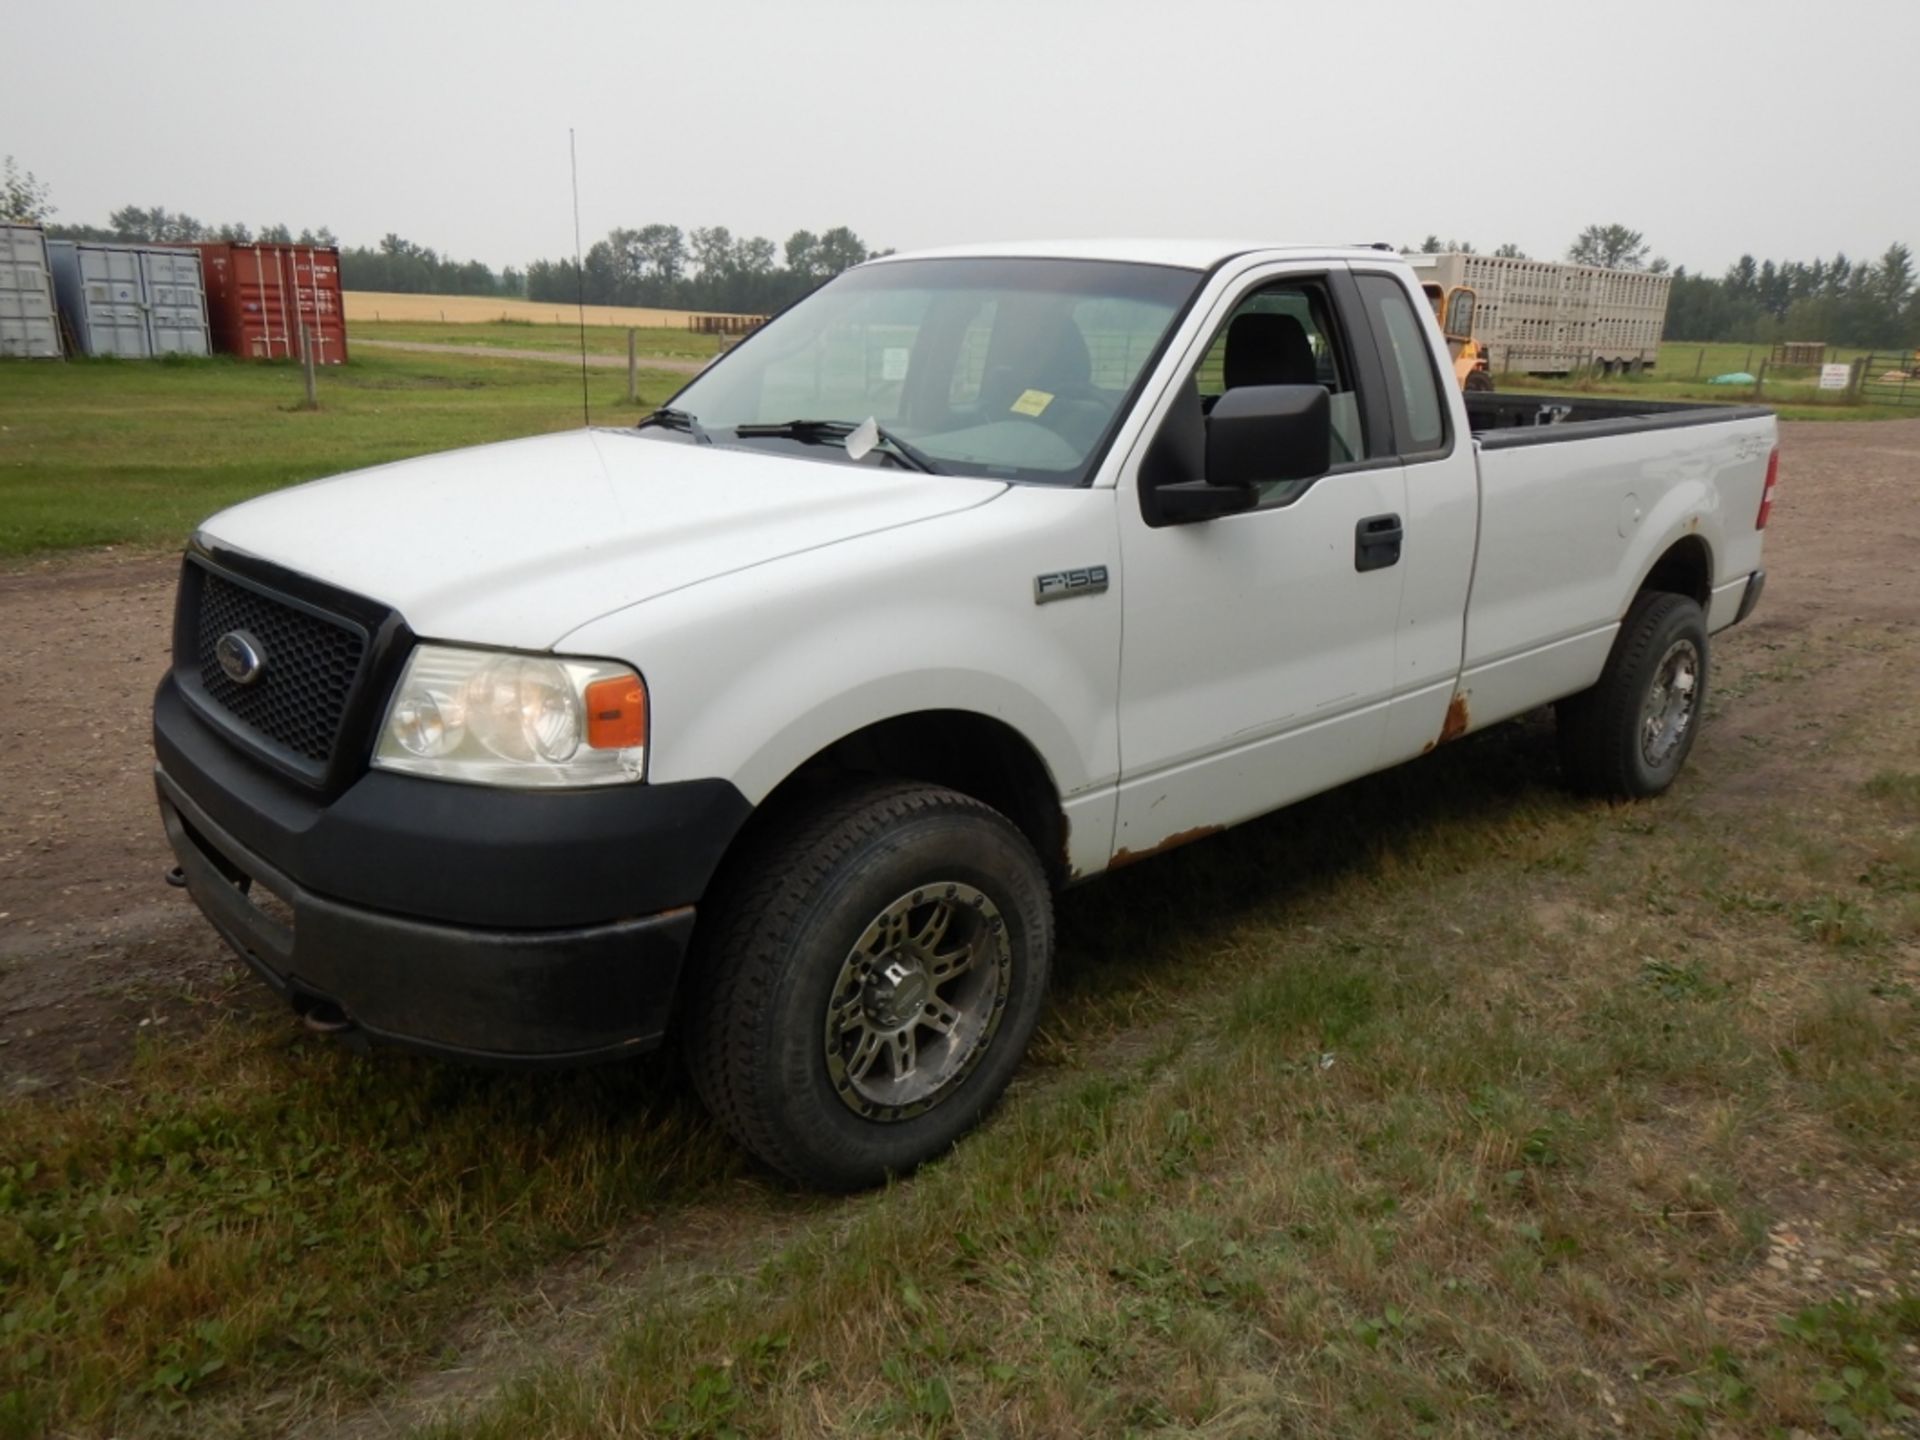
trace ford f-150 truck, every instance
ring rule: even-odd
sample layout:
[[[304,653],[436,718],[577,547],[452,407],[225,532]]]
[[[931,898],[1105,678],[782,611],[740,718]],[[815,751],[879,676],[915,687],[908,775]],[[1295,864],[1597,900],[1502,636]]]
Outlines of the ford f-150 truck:
[[[818,1187],[854,1187],[909,1169],[967,1131],[1005,1087],[1037,1023],[1053,945],[1051,893],[1553,702],[1568,778],[1591,793],[1646,798],[1669,787],[1696,737],[1709,676],[1710,639],[1754,607],[1777,462],[1775,420],[1764,410],[1458,392],[1432,315],[1408,267],[1381,248],[1293,248],[1180,241],[979,247],[882,258],[841,275],[727,353],[639,426],[550,435],[387,465],[257,498],[207,520],[184,555],[171,668],[155,697],[156,786],[176,872],[220,934],[314,1026],[478,1060],[568,1062],[633,1054],[677,1031],[700,1093],[722,1124],[771,1165]]]

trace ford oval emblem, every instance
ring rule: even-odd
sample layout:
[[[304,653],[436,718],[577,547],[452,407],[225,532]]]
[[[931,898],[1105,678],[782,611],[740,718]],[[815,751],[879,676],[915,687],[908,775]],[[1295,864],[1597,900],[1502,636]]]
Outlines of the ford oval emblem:
[[[266,660],[260,643],[247,632],[235,630],[222,635],[215,644],[215,657],[223,673],[236,684],[245,686],[256,682],[265,668]]]

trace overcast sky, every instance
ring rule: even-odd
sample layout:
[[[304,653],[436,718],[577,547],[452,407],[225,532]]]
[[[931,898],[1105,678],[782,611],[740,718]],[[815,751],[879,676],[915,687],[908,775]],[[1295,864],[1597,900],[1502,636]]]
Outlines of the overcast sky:
[[[614,225],[715,224],[772,237],[847,223],[873,246],[912,247],[980,239],[1101,234],[1241,236],[1300,242],[1457,238],[1557,258],[1586,222],[1625,221],[1675,263],[1716,273],[1745,249],[1760,256],[1877,255],[1894,238],[1919,246],[1920,0],[1688,0],[1462,5],[1425,0],[1233,3],[1229,0],[966,0],[787,0],[783,3],[446,3],[180,4],[61,2],[8,5],[0,147],[52,185],[61,221],[102,223],[122,203],[163,204],[209,221],[332,226],[344,243],[372,243],[390,229],[450,255],[508,265],[571,252],[566,130],[578,130],[582,222],[588,243]]]

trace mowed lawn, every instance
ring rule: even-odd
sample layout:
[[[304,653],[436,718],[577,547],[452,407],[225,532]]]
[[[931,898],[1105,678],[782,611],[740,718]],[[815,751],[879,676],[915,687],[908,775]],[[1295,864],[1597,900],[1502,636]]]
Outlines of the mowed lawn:
[[[503,351],[530,350],[551,353],[577,353],[583,331],[577,324],[512,320],[481,323],[350,320],[349,339],[408,342],[496,348]],[[706,360],[718,352],[721,337],[666,327],[636,327],[635,342],[643,367],[648,356],[664,356],[679,360]],[[589,324],[583,330],[589,354],[626,356],[629,332],[625,327]]]
[[[416,354],[367,349],[345,366],[320,371],[318,411],[304,410],[300,373],[292,365],[248,363],[223,358],[154,363],[0,361],[0,558],[96,545],[170,545],[180,543],[198,521],[226,505],[291,483],[424,453],[580,425],[580,372],[545,362]],[[595,369],[588,376],[594,423],[628,424],[686,382],[685,375],[642,371],[639,408],[626,404],[626,376]]]
[[[1760,368],[1772,352],[1765,344],[1666,342],[1661,345],[1656,370],[1642,375],[1616,375],[1595,379],[1584,374],[1557,377],[1502,373],[1496,377],[1499,390],[1611,395],[1652,400],[1728,404],[1763,404],[1790,420],[1871,420],[1920,418],[1920,384],[1913,388],[1914,403],[1903,405],[1876,402],[1852,403],[1847,393],[1821,390],[1817,368],[1767,365],[1764,377]],[[1827,356],[1831,363],[1848,363],[1868,352],[1831,346]],[[1713,377],[1730,373],[1754,374],[1757,384],[1713,385]]]

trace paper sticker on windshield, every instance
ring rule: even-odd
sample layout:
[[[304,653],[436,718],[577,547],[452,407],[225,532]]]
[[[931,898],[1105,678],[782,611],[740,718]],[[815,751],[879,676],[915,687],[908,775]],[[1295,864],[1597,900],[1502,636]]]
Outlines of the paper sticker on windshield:
[[[1035,389],[1028,389],[1021,394],[1010,407],[1011,412],[1037,418],[1045,411],[1055,397],[1051,393]]]
[[[882,356],[882,379],[889,382],[904,380],[908,372],[910,355],[910,349],[906,347],[885,347]]]

